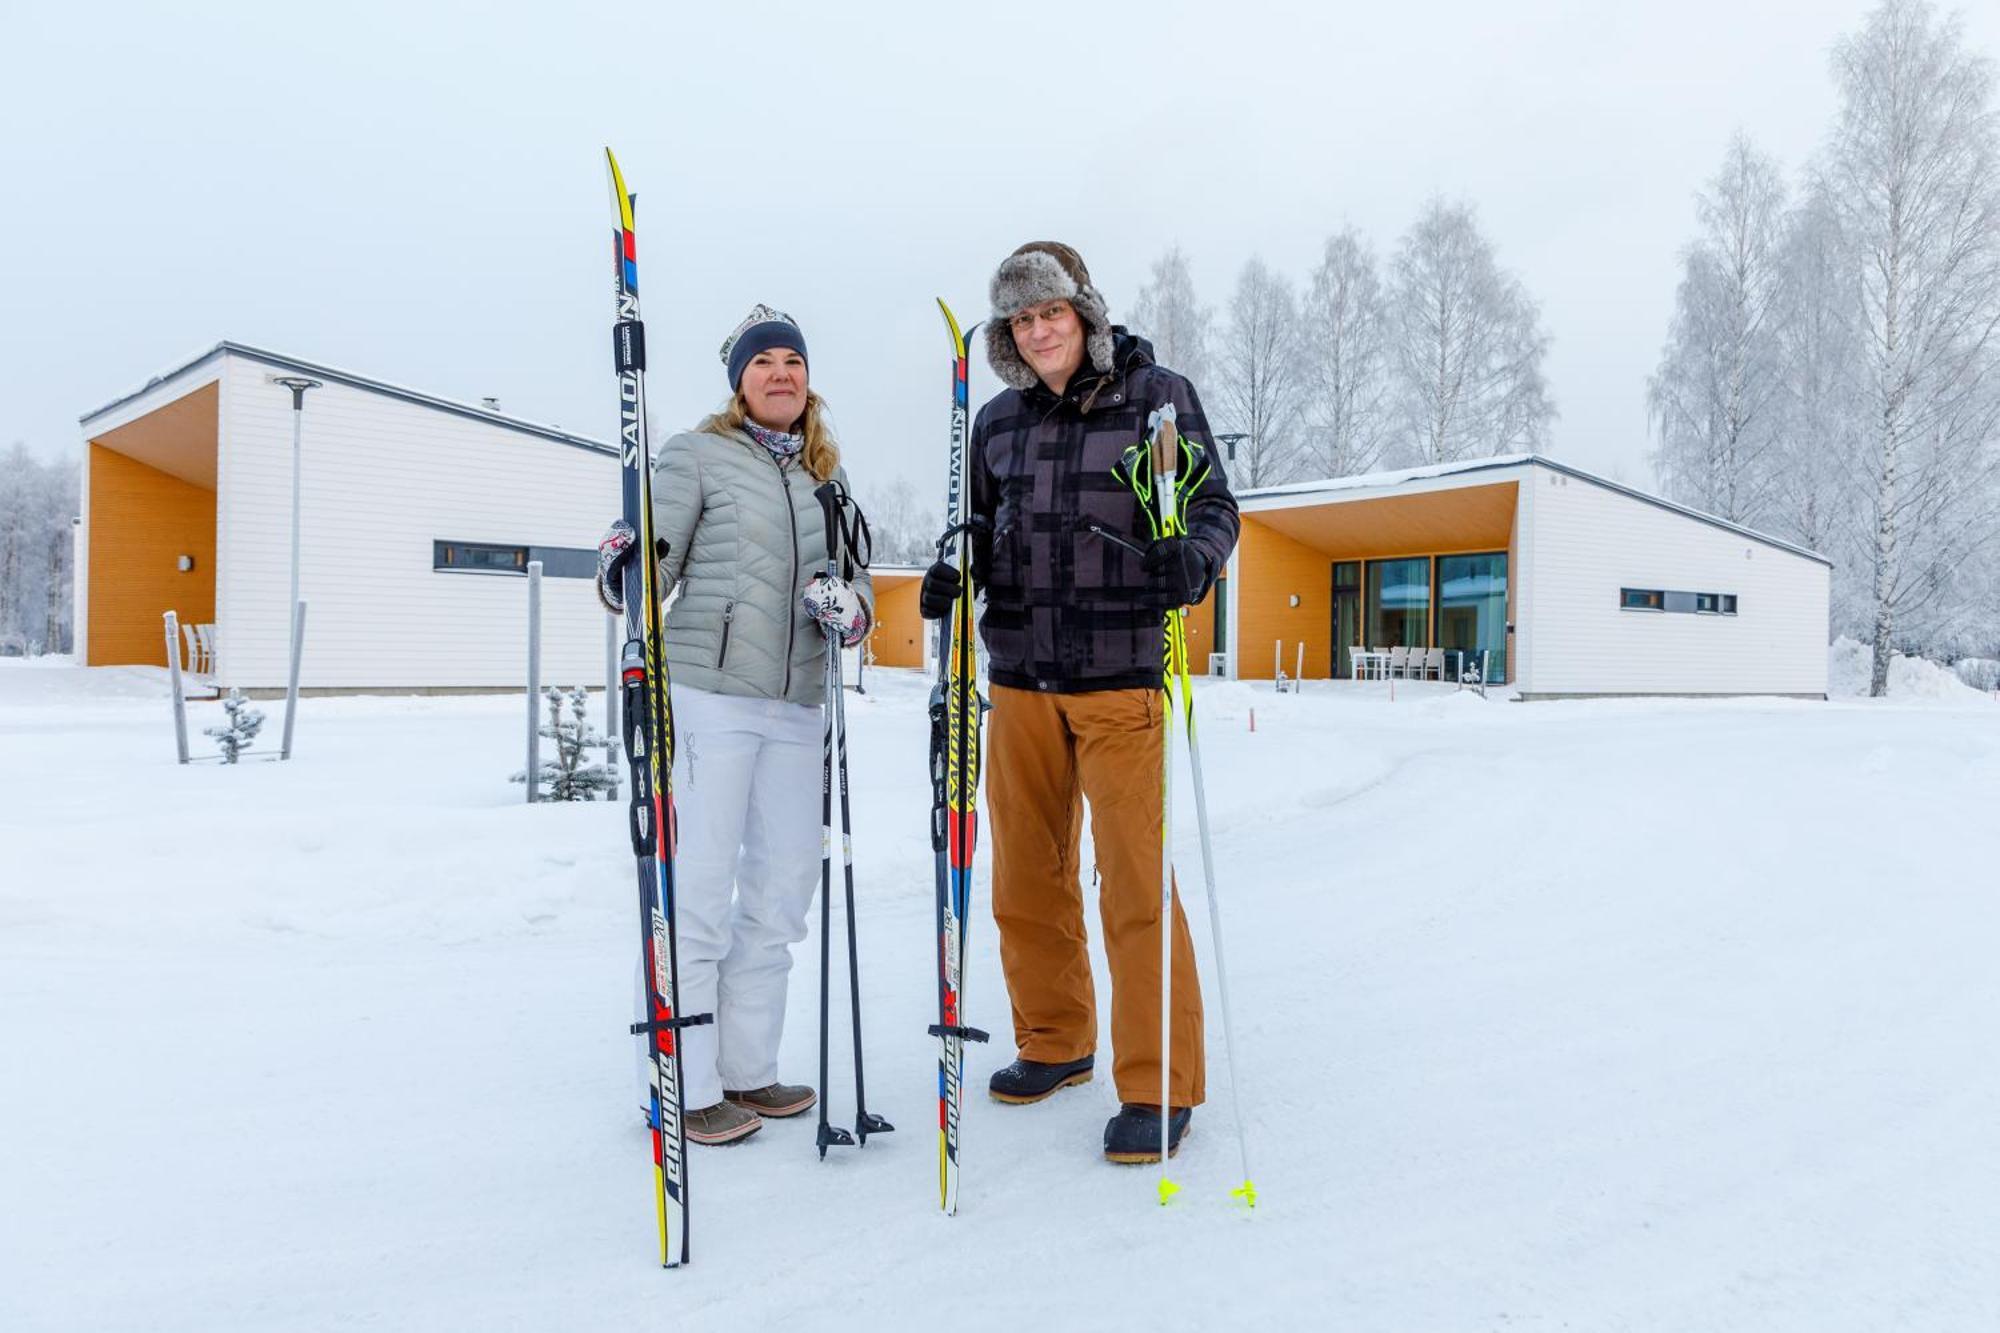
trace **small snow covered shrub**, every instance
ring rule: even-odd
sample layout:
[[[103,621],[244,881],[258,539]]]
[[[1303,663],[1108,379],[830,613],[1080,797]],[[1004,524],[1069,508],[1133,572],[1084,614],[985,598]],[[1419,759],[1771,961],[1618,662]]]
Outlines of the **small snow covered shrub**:
[[[555,756],[540,763],[538,799],[567,802],[597,800],[600,794],[607,800],[615,799],[618,788],[616,770],[608,763],[590,763],[591,750],[608,749],[609,741],[591,727],[586,717],[587,693],[579,687],[567,691],[551,686],[545,693],[550,722],[538,729],[540,736],[555,742]],[[527,782],[526,770],[513,774],[512,782]]]

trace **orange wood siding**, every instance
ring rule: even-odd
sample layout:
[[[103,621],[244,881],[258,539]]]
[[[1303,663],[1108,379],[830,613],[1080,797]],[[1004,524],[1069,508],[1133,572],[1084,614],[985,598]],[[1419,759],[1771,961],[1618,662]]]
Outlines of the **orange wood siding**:
[[[1510,481],[1417,494],[1328,502],[1258,511],[1253,516],[1272,531],[1319,548],[1335,559],[1379,559],[1397,556],[1500,550],[1509,546],[1517,503],[1517,482]]]
[[[1198,605],[1187,612],[1185,624],[1189,669],[1195,676],[1208,674],[1210,652],[1223,651],[1214,641],[1215,595],[1212,589],[1210,594]]]
[[[1239,657],[1236,670],[1240,679],[1272,679],[1274,641],[1283,641],[1284,670],[1289,676],[1295,667],[1298,642],[1305,644],[1304,671],[1307,678],[1323,678],[1330,674],[1331,609],[1331,560],[1326,554],[1267,527],[1258,515],[1244,514],[1239,538],[1237,576],[1237,625],[1232,632]],[[1291,607],[1289,598],[1297,594],[1300,605]]]
[[[884,573],[875,575],[875,619],[867,643],[875,665],[887,667],[922,668],[924,620],[919,615],[918,595],[921,579],[914,577],[892,578]]]
[[[89,565],[87,665],[166,665],[162,614],[173,609],[184,624],[215,621],[216,492],[184,481],[101,445],[89,445]],[[191,554],[196,564],[192,572],[180,572],[177,558]]]

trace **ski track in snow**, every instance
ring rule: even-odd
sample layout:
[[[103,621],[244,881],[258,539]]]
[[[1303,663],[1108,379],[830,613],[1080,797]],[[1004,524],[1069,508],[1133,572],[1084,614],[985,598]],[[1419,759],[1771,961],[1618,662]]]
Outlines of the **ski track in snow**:
[[[628,1023],[637,904],[621,805],[522,806],[518,698],[304,700],[294,763],[270,765],[281,702],[244,766],[176,765],[159,672],[0,668],[0,1039],[9,1057],[0,1093],[0,1328],[17,1329],[629,1328],[790,1319],[803,1328],[1206,1328],[1275,1316],[1338,1329],[1986,1329],[2000,1326],[2000,1076],[1987,1056],[2000,1012],[1994,799],[2000,792],[2000,707],[1977,695],[1886,701],[1647,701],[1514,705],[1434,688],[1310,685],[1303,694],[1204,681],[1198,699],[1258,1210],[1238,1207],[1235,1128],[1189,788],[1180,784],[1175,843],[1209,1008],[1210,1095],[1172,1172],[1184,1191],[1169,1209],[1153,1204],[1155,1171],[1103,1164],[1098,1139],[1115,1105],[1107,1034],[1096,1081],[1029,1108],[992,1104],[978,1089],[1013,1054],[981,854],[966,1009],[996,1040],[968,1048],[964,1196],[957,1219],[936,1216],[933,925],[922,679],[876,670],[849,704],[869,1101],[898,1131],[817,1162],[810,1115],[725,1149],[690,1148],[695,1264],[658,1270]],[[782,1076],[816,1078],[817,904],[796,965]],[[851,1058],[836,1007],[832,1112],[852,1118]],[[211,752],[212,703],[189,719],[196,754]],[[844,943],[836,923],[834,995],[845,993]]]

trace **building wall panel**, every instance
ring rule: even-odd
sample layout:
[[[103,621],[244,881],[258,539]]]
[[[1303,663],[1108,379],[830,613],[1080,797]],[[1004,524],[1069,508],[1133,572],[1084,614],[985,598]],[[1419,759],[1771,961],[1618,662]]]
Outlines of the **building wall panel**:
[[[593,548],[618,505],[617,458],[335,382],[308,393],[303,424],[301,594],[310,608],[300,684],[305,688],[520,688],[526,673],[526,580],[518,575],[441,572],[432,569],[434,540]],[[249,688],[281,687],[286,673],[291,489],[291,396],[259,362],[232,355],[226,367],[220,469],[219,666],[227,682]],[[544,578],[542,678],[545,684],[596,683],[604,677],[604,616],[588,579]]]
[[[1538,468],[1534,477],[1533,520],[1526,541],[1532,596],[1522,611],[1533,647],[1528,693],[1824,694],[1826,690],[1830,572],[1816,561],[1577,478]],[[1735,594],[1740,608],[1735,616],[1620,610],[1620,588]]]

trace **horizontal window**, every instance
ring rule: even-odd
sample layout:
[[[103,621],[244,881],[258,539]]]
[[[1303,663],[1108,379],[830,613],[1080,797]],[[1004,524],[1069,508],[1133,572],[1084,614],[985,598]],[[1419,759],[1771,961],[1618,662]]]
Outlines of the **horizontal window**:
[[[528,563],[540,561],[546,577],[575,578],[595,578],[597,553],[589,548],[576,548],[445,541],[434,541],[434,570],[447,572],[494,573],[526,576]]]
[[[1662,611],[1671,613],[1736,615],[1737,610],[1737,595],[1731,594],[1667,590],[1620,588],[1620,609]]]

